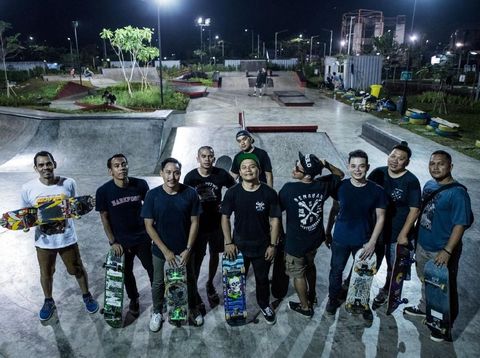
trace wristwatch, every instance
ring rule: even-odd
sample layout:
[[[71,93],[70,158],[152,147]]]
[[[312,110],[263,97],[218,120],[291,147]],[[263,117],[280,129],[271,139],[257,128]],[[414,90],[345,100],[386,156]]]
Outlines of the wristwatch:
[[[275,248],[279,245],[277,244],[273,244],[271,243],[270,242],[269,247]]]
[[[191,251],[191,247],[187,246],[186,249],[189,253]]]

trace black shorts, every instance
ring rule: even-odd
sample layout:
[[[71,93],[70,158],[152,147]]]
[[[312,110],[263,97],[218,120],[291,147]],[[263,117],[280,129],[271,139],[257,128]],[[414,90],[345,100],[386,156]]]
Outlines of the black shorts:
[[[195,242],[194,248],[195,254],[203,256],[206,254],[206,247],[208,242],[209,247],[209,251],[211,255],[221,253],[224,251],[224,239],[222,230],[220,227],[216,230],[211,232],[205,233],[199,233]]]

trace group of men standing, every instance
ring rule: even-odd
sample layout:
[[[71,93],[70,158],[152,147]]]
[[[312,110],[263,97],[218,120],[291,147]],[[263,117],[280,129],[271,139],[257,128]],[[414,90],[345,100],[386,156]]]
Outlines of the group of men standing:
[[[153,304],[149,330],[157,331],[162,327],[165,295],[164,265],[186,265],[190,318],[194,326],[201,326],[206,310],[198,291],[198,279],[208,243],[210,255],[208,278],[205,287],[210,306],[218,304],[220,300],[213,284],[221,252],[233,259],[240,250],[244,255],[246,270],[251,265],[254,271],[257,302],[267,323],[276,323],[276,314],[270,303],[269,265],[275,257],[282,226],[282,212],[285,211],[285,256],[275,260],[285,260],[286,272],[292,279],[300,302],[289,301],[289,308],[307,318],[313,317],[316,302],[316,278],[315,255],[323,241],[332,250],[326,313],[334,314],[346,296],[342,275],[349,257],[361,249],[364,258],[376,253],[379,267],[385,255],[388,268],[386,282],[373,301],[377,307],[386,302],[395,253],[395,244],[412,245],[417,218],[419,226],[416,250],[417,274],[422,281],[425,262],[432,257],[438,265],[448,265],[450,275],[454,319],[458,311],[456,280],[464,230],[472,224],[473,218],[467,189],[452,178],[452,157],[445,151],[436,151],[430,156],[429,169],[432,179],[425,184],[422,198],[419,180],[407,169],[412,153],[406,142],[396,145],[388,157],[387,166],[377,168],[367,177],[369,166],[367,154],[359,149],[349,153],[348,166],[349,178],[343,179],[344,173],[338,168],[312,154],[299,153],[292,169],[293,182],[286,183],[278,193],[273,188],[272,165],[267,152],[253,145],[254,139],[248,131],[242,130],[235,136],[241,151],[234,157],[230,173],[215,166],[215,153],[211,146],[201,146],[197,153],[198,167],[189,172],[181,184],[181,164],[176,158],[167,158],[161,164],[162,185],[150,190],[145,180],[128,176],[128,160],[123,154],[114,154],[106,163],[112,179],[97,189],[96,203],[107,238],[114,252],[125,257],[125,287],[130,300],[129,309],[132,314],[140,314],[139,295],[133,271],[134,257],[138,257],[150,280]],[[37,227],[35,240],[45,302],[39,314],[41,320],[48,320],[55,310],[52,289],[56,255],[60,255],[70,274],[75,276],[80,286],[87,311],[94,314],[99,308],[89,291],[87,276],[81,260],[73,222],[69,219],[57,224]],[[35,155],[34,167],[40,176],[22,187],[22,205],[33,206],[57,196],[68,197],[77,195],[74,180],[54,175],[56,164],[51,153],[40,152]],[[425,316],[424,283],[419,306],[405,308],[404,314]],[[323,222],[323,206],[329,196],[335,200],[325,229]],[[432,340],[451,339],[451,332],[441,336],[432,333]],[[374,318],[369,308],[364,314],[366,321]],[[331,174],[321,175],[326,168]],[[222,201],[222,188],[227,190]],[[234,213],[233,230],[230,218]]]

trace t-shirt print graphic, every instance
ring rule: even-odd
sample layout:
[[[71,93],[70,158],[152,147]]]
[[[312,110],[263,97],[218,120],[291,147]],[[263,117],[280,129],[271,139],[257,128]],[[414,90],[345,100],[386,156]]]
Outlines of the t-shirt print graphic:
[[[44,234],[47,235],[61,234],[65,232],[67,220],[61,220],[56,222],[48,224],[40,225],[39,227],[39,231]],[[35,207],[37,207],[48,202],[59,201],[66,199],[66,194],[59,194],[57,195],[42,197],[37,198]]]
[[[321,218],[322,210],[322,197],[313,197],[308,200],[303,199],[302,196],[295,199],[298,205],[298,215],[300,222],[300,227],[307,231],[313,231],[320,224],[322,217]]]

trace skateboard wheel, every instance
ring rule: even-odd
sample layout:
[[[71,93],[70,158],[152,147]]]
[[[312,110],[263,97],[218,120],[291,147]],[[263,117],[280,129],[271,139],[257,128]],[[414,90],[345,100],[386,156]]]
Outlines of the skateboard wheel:
[[[245,312],[247,311],[243,312],[243,317],[246,318],[247,318],[247,312]]]
[[[372,269],[372,273],[374,276],[377,272],[377,269],[375,268]]]
[[[228,272],[228,270],[224,268],[223,271],[223,275],[226,276]]]
[[[354,271],[358,273],[359,272],[359,268],[357,266],[356,268],[355,266]]]
[[[225,315],[226,320],[229,320],[230,319],[230,315],[231,314],[227,313]]]
[[[241,270],[240,270],[242,274],[245,274],[245,267],[241,267]]]

